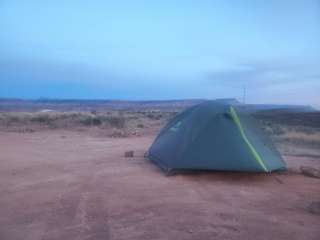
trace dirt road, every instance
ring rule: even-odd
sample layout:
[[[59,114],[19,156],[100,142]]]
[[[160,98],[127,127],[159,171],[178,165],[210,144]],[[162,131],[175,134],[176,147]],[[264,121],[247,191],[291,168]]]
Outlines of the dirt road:
[[[86,133],[59,131],[25,133],[0,133],[0,240],[33,240],[66,239],[70,240],[131,239],[250,239],[291,239],[320,239],[320,216],[306,211],[311,201],[320,201],[320,180],[292,173],[280,174],[247,174],[206,172],[183,174],[166,178],[159,169],[142,157],[144,152],[152,142],[153,136],[136,137],[117,139],[90,136]],[[298,167],[299,158],[285,157],[289,166]],[[124,158],[123,153],[127,150],[135,150],[136,158]],[[312,161],[313,165],[320,166],[319,162]]]

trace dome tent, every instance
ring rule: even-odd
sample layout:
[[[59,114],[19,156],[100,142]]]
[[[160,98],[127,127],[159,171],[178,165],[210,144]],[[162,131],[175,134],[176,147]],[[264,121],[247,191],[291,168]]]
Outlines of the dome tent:
[[[269,172],[277,170],[286,170],[286,165],[270,139],[263,131],[252,117],[234,105],[230,105],[225,103],[212,100],[213,101],[207,101],[191,107],[179,114],[164,127],[154,141],[149,150],[148,154],[148,158],[166,171],[181,169],[191,169],[208,170],[231,171],[264,172]]]

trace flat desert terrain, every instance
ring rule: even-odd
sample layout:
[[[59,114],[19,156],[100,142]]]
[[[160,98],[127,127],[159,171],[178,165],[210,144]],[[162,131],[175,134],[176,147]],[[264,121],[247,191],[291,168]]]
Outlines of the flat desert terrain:
[[[318,132],[303,132],[280,130],[274,131],[274,138],[289,168],[288,172],[282,172],[267,174],[258,174],[204,171],[180,173],[167,178],[160,169],[143,157],[163,123],[160,118],[150,118],[138,123],[137,128],[115,134],[95,123],[87,129],[68,129],[64,127],[34,128],[34,122],[26,127],[7,126],[0,131],[0,240],[40,240],[66,239],[70,240],[131,239],[243,239],[253,240],[264,239],[316,240],[320,239],[320,216],[316,206],[320,201],[320,179],[306,176],[300,173],[300,166],[309,166],[320,169],[320,161]],[[134,158],[124,158],[124,151],[134,150]],[[136,120],[140,118],[129,118]]]

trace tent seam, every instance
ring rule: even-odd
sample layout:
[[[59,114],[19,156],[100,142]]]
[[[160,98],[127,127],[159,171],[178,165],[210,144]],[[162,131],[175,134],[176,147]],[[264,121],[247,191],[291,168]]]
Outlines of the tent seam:
[[[254,157],[259,164],[265,172],[268,172],[268,170],[259,154],[258,153],[250,142],[246,135],[242,126],[239,118],[235,110],[231,105],[230,108],[230,112],[233,120],[237,126],[240,132],[243,139],[247,145],[251,152]]]

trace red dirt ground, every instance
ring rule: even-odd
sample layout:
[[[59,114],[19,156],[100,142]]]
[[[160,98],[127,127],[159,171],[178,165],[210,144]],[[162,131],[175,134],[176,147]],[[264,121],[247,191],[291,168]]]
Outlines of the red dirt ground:
[[[206,172],[186,173],[166,178],[159,169],[141,156],[153,140],[153,136],[147,136],[116,139],[91,136],[86,133],[59,131],[54,131],[25,134],[0,132],[0,240],[31,240],[64,239],[68,240],[121,239],[245,239],[251,240],[267,239],[309,239],[320,239],[320,216],[311,213],[307,210],[311,201],[320,201],[320,179],[306,177],[296,173],[250,174]],[[289,167],[295,168],[299,167],[299,162],[311,163],[319,168],[319,160],[286,156]],[[132,158],[123,158],[125,150],[134,150],[136,156]]]

